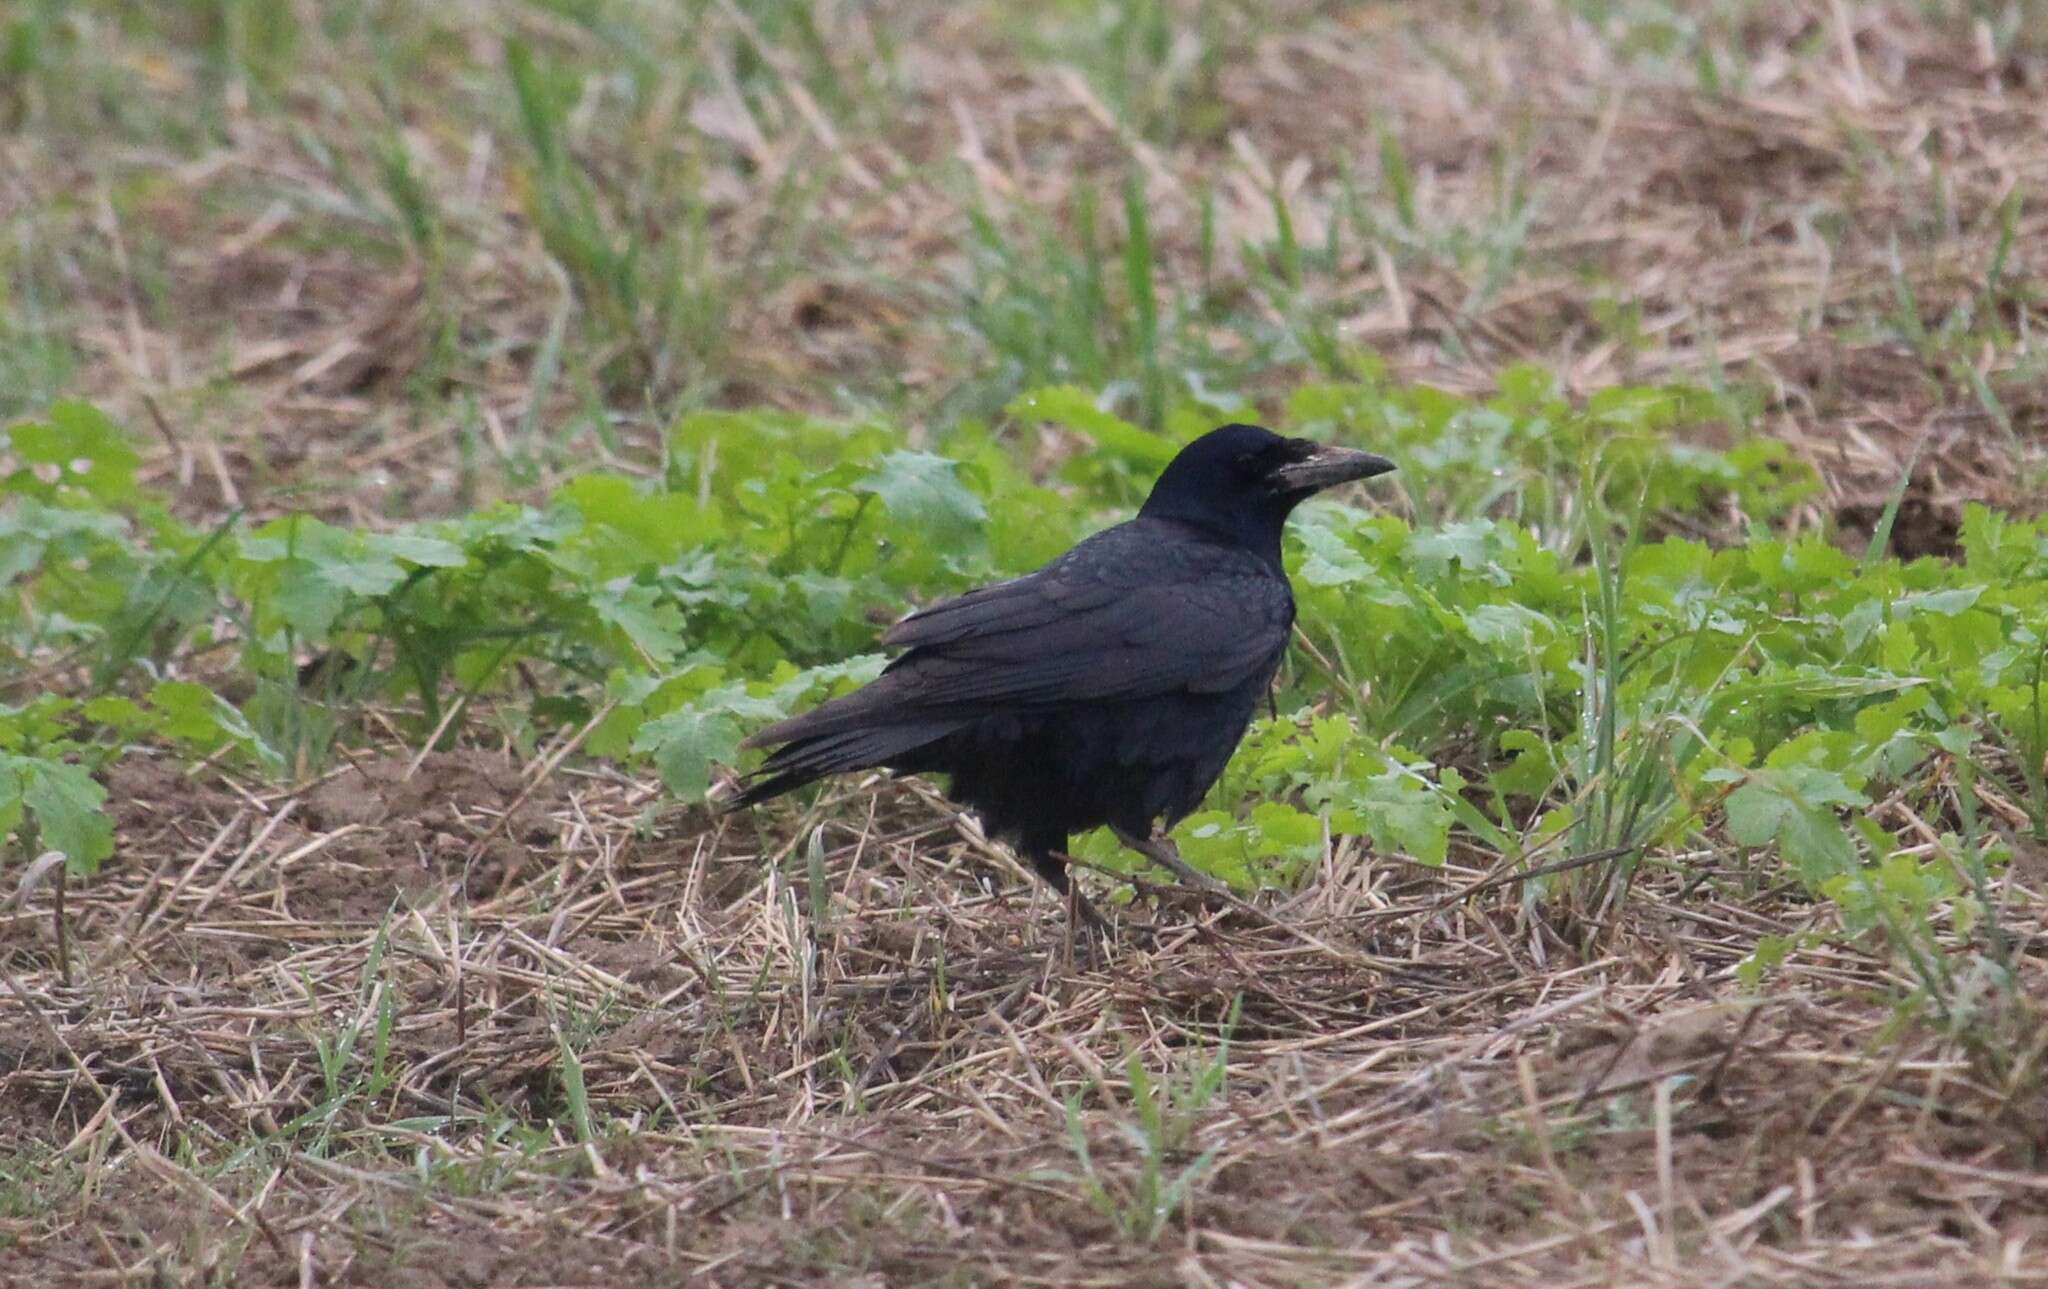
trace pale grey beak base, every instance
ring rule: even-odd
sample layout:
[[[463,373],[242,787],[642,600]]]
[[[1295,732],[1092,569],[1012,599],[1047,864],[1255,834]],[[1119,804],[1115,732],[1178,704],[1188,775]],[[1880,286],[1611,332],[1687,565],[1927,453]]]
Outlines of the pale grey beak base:
[[[1326,446],[1304,460],[1280,467],[1269,476],[1276,489],[1286,492],[1314,492],[1342,483],[1374,477],[1395,470],[1395,463],[1385,458],[1359,450]]]

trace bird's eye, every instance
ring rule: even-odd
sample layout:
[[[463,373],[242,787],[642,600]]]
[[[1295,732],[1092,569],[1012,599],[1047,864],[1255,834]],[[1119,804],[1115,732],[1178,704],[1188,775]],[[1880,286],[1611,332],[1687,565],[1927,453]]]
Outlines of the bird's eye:
[[[1233,467],[1240,477],[1248,479],[1262,477],[1264,473],[1264,463],[1259,453],[1248,452],[1238,455],[1233,462]]]

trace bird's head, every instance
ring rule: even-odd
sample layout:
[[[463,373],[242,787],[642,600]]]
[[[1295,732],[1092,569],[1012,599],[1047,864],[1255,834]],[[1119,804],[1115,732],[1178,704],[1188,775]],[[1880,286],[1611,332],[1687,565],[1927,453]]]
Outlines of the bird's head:
[[[1224,535],[1277,560],[1283,524],[1295,506],[1321,490],[1341,483],[1378,476],[1396,468],[1393,462],[1370,453],[1282,436],[1252,424],[1230,424],[1197,438],[1183,448],[1161,474],[1140,513],[1144,517],[1169,519]]]

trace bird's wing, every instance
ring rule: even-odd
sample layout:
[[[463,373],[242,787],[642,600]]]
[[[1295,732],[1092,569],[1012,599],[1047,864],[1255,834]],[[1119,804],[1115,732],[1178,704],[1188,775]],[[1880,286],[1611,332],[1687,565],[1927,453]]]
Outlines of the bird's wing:
[[[1035,707],[1079,701],[1118,701],[1178,691],[1219,692],[1244,683],[1275,663],[1292,621],[1292,598],[1282,577],[1244,560],[1183,558],[1171,559],[1061,561],[1037,574],[970,593],[907,618],[884,636],[884,643],[910,649],[891,668],[891,699],[924,710],[970,707]]]
[[[748,745],[795,744],[913,730],[924,739],[994,712],[1043,710],[1078,703],[1133,700],[1178,692],[1220,693],[1254,680],[1277,664],[1293,619],[1293,598],[1283,575],[1246,553],[1191,539],[1182,530],[1139,520],[1104,531],[1033,574],[980,589],[912,614],[883,635],[883,644],[906,649],[874,683],[754,733]]]

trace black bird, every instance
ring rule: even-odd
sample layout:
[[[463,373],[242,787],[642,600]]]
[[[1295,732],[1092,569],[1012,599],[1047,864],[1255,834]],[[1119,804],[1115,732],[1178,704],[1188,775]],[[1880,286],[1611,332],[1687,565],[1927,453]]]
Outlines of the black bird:
[[[911,613],[882,636],[883,645],[905,649],[876,680],[857,691],[760,730],[747,743],[777,748],[744,782],[729,808],[747,807],[834,773],[874,768],[950,775],[949,797],[977,813],[987,833],[1010,840],[1055,891],[1070,892],[1065,855],[1070,835],[1108,824],[1124,844],[1188,879],[1202,881],[1153,830],[1155,820],[1168,829],[1195,809],[1224,767],[1280,666],[1296,608],[1281,558],[1283,525],[1295,506],[1323,488],[1388,472],[1394,464],[1373,454],[1280,436],[1254,425],[1232,423],[1192,441],[1167,465],[1137,517],[1088,538],[1038,571]]]

